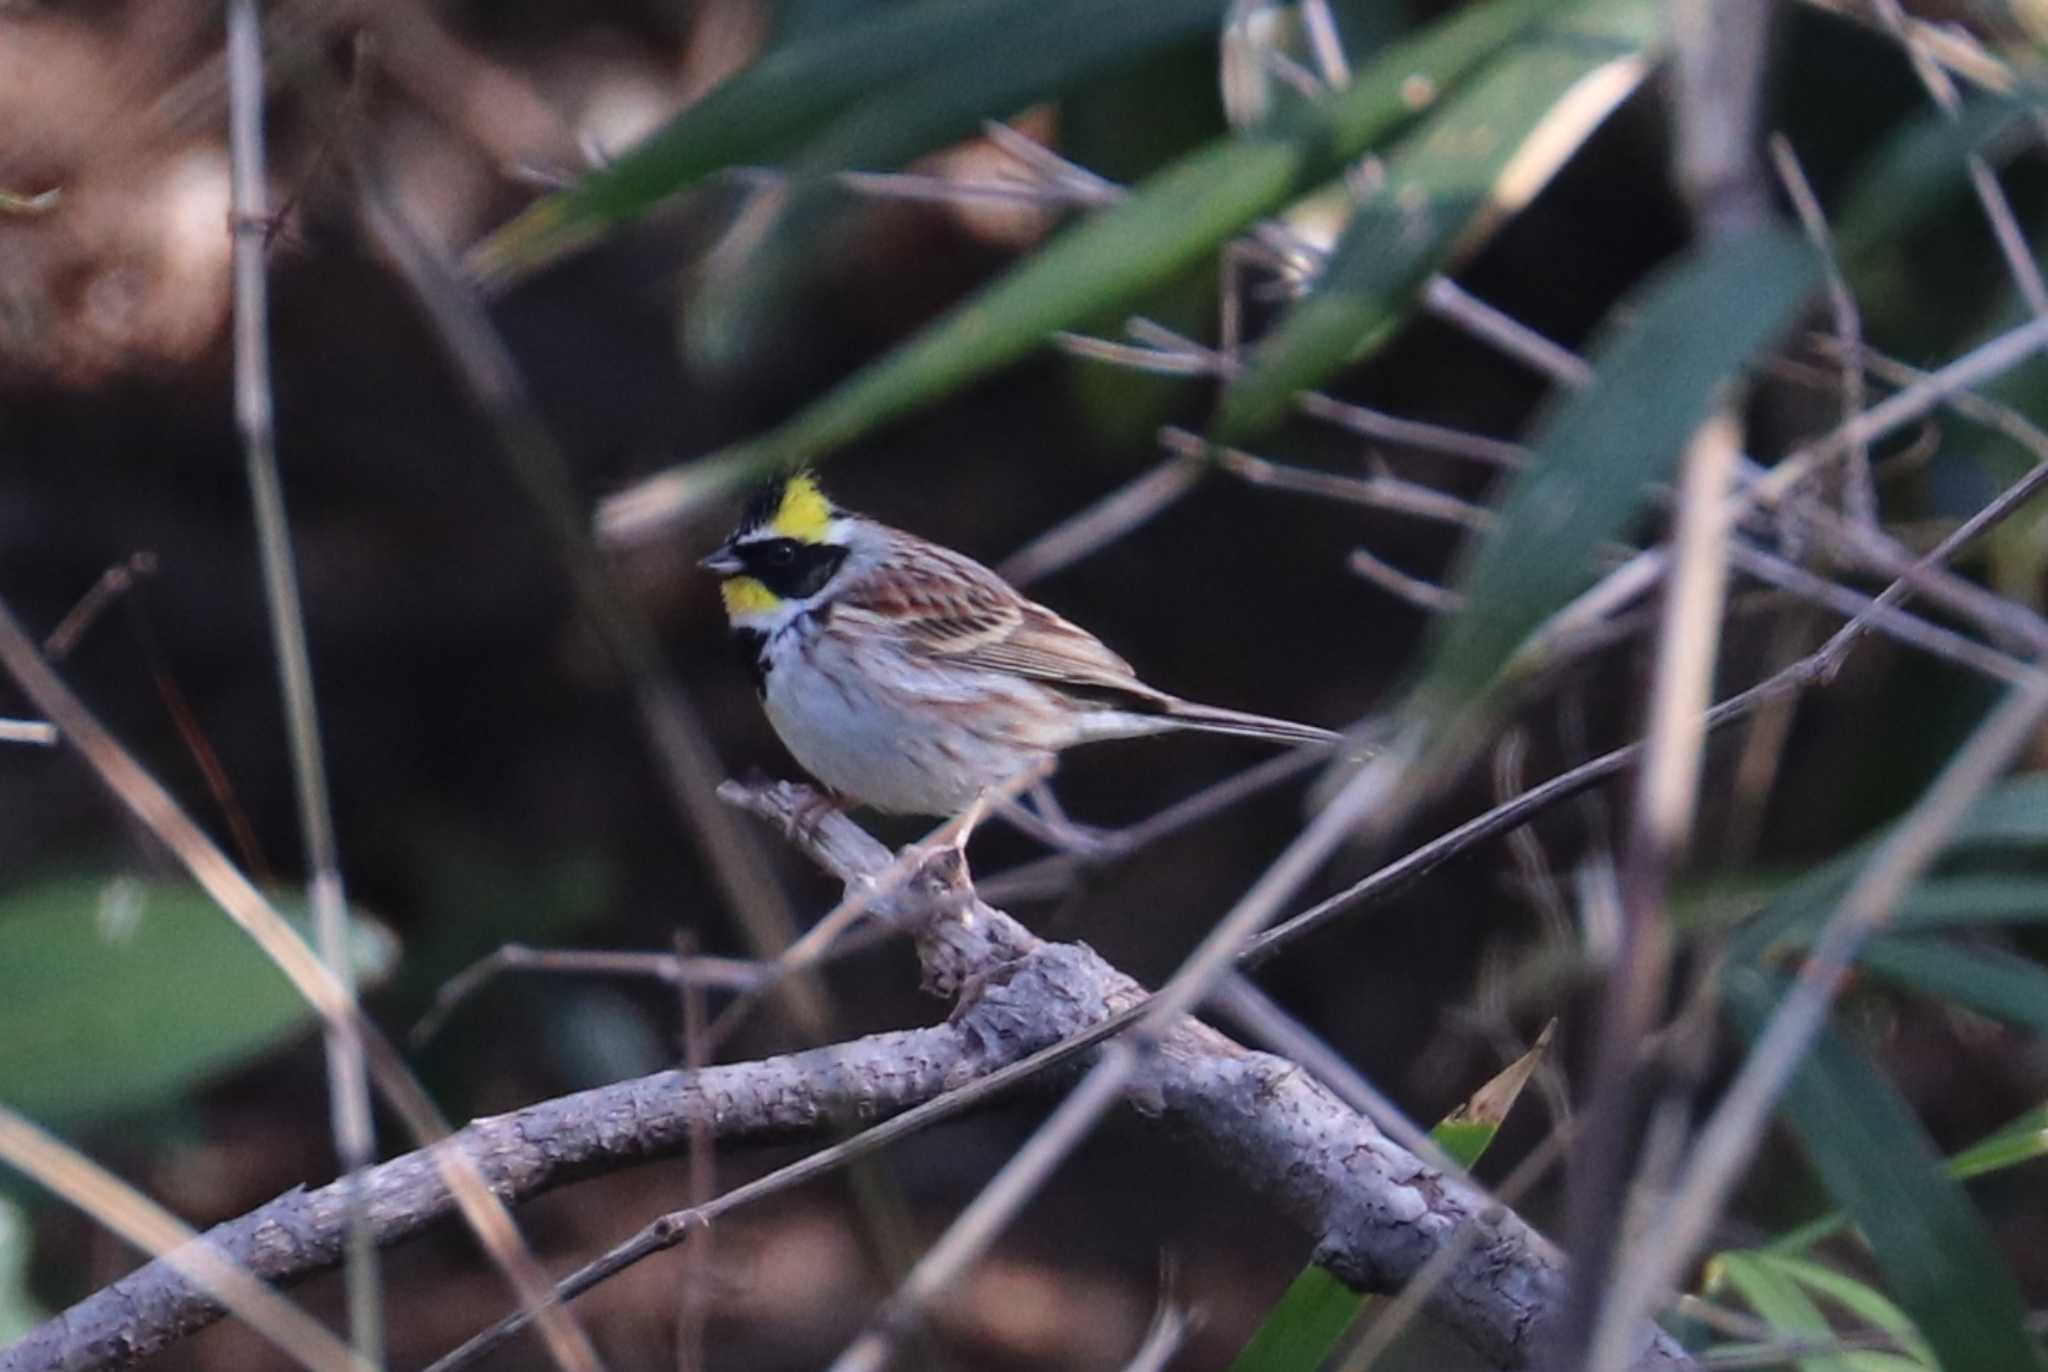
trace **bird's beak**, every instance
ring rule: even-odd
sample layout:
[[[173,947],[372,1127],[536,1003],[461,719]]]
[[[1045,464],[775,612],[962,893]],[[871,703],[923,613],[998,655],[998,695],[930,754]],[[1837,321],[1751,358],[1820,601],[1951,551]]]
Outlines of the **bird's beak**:
[[[699,561],[698,566],[703,569],[722,576],[728,576],[741,572],[745,566],[728,545],[719,548]]]

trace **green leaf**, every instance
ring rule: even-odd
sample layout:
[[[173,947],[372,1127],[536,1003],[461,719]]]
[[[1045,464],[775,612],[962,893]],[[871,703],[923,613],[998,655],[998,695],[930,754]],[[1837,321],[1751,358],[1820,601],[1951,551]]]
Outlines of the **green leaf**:
[[[839,23],[775,49],[719,86],[611,163],[588,174],[574,188],[542,199],[486,239],[472,254],[472,267],[484,279],[502,281],[530,271],[729,167],[767,163],[793,153],[809,136],[864,98],[891,90],[910,74],[953,61],[1031,13],[1036,0],[914,0]]]
[[[784,312],[776,307],[813,261],[826,214],[839,200],[837,189],[816,180],[825,174],[846,169],[894,170],[919,155],[973,134],[987,118],[1005,117],[1147,51],[1215,29],[1227,0],[1122,0],[1107,7],[1098,0],[1037,0],[1006,14],[951,52],[852,107],[801,149],[788,168],[792,180],[788,203],[762,242],[754,246],[740,270],[711,276],[685,316],[698,357],[717,366],[758,347],[757,336],[779,323]]]
[[[1946,1161],[1948,1175],[1964,1181],[2048,1156],[2048,1104],[2031,1111]],[[1790,1254],[1802,1252],[1840,1231],[1848,1221],[1838,1213],[1831,1213],[1806,1223],[1773,1239],[1767,1247],[1773,1253]]]
[[[1794,1076],[1779,1110],[1831,1195],[1863,1232],[1894,1296],[1946,1372],[2040,1368],[2041,1360],[2024,1327],[2025,1311],[2015,1284],[1959,1183],[1949,1176],[1921,1126],[1885,1081],[1852,1054],[1831,1031],[1823,1031]],[[1723,977],[1723,1002],[1732,1020],[1753,1039],[1768,1020],[1784,985],[1751,968],[1736,967]]]
[[[1754,1254],[1738,1251],[1719,1255],[1710,1267],[1709,1284],[1725,1280],[1776,1334],[1795,1339],[1832,1339],[1836,1335],[1823,1313],[1791,1277]],[[1853,1372],[1852,1364],[1840,1353],[1800,1357],[1792,1363],[1803,1372]]]
[[[1303,1268],[1231,1365],[1230,1372],[1312,1372],[1322,1365],[1371,1298],[1350,1288],[1323,1268],[1312,1263]],[[1431,1137],[1454,1163],[1469,1168],[1487,1149],[1507,1115],[1548,1052],[1557,1022],[1548,1021],[1530,1050],[1490,1080],[1432,1130]]]
[[[1793,1279],[1802,1286],[1836,1304],[1865,1323],[1891,1335],[1916,1365],[1934,1366],[1931,1352],[1906,1314],[1884,1294],[1868,1284],[1805,1258],[1765,1252],[1757,1254],[1758,1262]]]
[[[1320,1266],[1309,1264],[1301,1270],[1229,1368],[1231,1372],[1311,1372],[1322,1365],[1369,1300]]]
[[[1856,174],[1846,201],[1834,218],[1837,251],[1852,277],[1875,258],[1897,252],[1913,227],[1947,202],[1968,193],[1966,156],[1983,148],[1999,131],[2034,108],[2026,99],[1979,91],[1964,102],[1957,117],[1935,108],[1905,123],[1866,158]]]
[[[1293,120],[1217,141],[1176,160],[1138,185],[1124,202],[1067,228],[1041,251],[768,434],[653,478],[605,505],[599,519],[609,536],[631,538],[704,501],[729,493],[774,468],[817,462],[861,435],[1023,356],[1054,332],[1130,301],[1196,263],[1235,233],[1326,178],[1468,77],[1526,26],[1555,8],[1554,0],[1493,0],[1461,11],[1387,50],[1344,91]]]
[[[1949,1165],[1950,1174],[1960,1178],[1972,1178],[2001,1170],[2048,1155],[2048,1104],[2033,1110],[1951,1159]]]
[[[0,1099],[53,1128],[172,1100],[202,1081],[285,1043],[315,1024],[315,1017],[280,971],[194,886],[120,879],[77,877],[43,881],[0,901],[0,905]],[[368,983],[381,978],[396,961],[396,944],[385,929],[358,916],[353,941],[358,973]],[[282,902],[303,930],[307,924],[289,899]]]
[[[1411,307],[1415,291],[1427,277],[1476,247],[1550,176],[1648,72],[1642,53],[1658,36],[1658,7],[1647,0],[1607,0],[1562,13],[1525,34],[1384,160],[1384,178],[1371,197],[1357,208],[1309,292],[1254,351],[1247,371],[1227,388],[1213,432],[1218,443],[1236,444],[1282,420],[1298,392],[1312,388],[1355,358],[1369,339],[1383,339]],[[1518,175],[1512,188],[1502,187],[1502,171],[1540,139],[1544,165],[1536,178]]]
[[[2048,877],[2033,871],[1936,876],[1915,887],[1900,904],[1893,922],[1902,932],[1972,926],[2048,921]]]
[[[1665,478],[1689,438],[1707,417],[1725,385],[1790,322],[1818,278],[1818,263],[1809,246],[1782,230],[1768,227],[1715,244],[1663,271],[1639,293],[1639,305],[1595,352],[1593,384],[1568,397],[1551,419],[1527,466],[1516,475],[1500,507],[1495,530],[1480,543],[1462,580],[1468,608],[1444,624],[1410,707],[1439,729],[1489,693],[1528,635],[1587,582],[1595,549],[1624,532],[1650,485]]]
[[[2042,1033],[2048,1033],[2048,971],[2031,961],[2013,955],[1932,938],[1887,937],[1872,941],[1861,953],[1858,961],[1868,974],[1899,987]]]
[[[1890,826],[1817,868],[1788,887],[1729,943],[1728,956],[1734,962],[1760,963],[1800,946],[1818,929],[1867,857],[1890,831]],[[2048,843],[2048,775],[2033,774],[2004,781],[1981,796],[1951,837],[1944,858],[1995,856],[1999,848],[2031,850]],[[2001,895],[1990,889],[2004,880],[1987,873],[1948,875],[1936,874],[1907,894],[1895,919],[1900,928],[1932,928],[1971,921],[1962,913],[1974,902],[1983,901],[1984,923],[1997,922],[2000,910],[2011,912],[2026,899],[2018,891],[2040,880],[2032,875],[2015,875],[2010,893]],[[2031,914],[2008,914],[2006,918],[2032,918]]]

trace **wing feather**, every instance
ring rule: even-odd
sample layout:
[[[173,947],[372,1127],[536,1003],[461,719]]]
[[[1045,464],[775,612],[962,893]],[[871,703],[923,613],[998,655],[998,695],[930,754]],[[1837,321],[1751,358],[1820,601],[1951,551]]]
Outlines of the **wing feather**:
[[[903,536],[893,555],[860,579],[842,595],[842,605],[893,631],[904,649],[931,659],[978,669],[1013,673],[1066,689],[1104,691],[1158,708],[1172,698],[1141,683],[1131,666],[1091,634],[1043,606],[1023,597],[987,567],[954,551]]]

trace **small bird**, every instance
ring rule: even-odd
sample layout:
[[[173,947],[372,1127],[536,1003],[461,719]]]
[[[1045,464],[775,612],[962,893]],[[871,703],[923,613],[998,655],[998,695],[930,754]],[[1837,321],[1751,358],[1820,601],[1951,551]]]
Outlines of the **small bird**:
[[[799,471],[774,480],[747,502],[736,530],[699,565],[718,575],[728,620],[774,729],[799,763],[840,797],[891,813],[953,817],[1031,772],[1043,776],[1059,753],[1077,744],[1187,729],[1292,743],[1334,742],[1340,735],[1313,726],[1198,704],[1150,686],[1093,635],[1016,591],[989,568],[955,551],[833,505],[811,473]]]

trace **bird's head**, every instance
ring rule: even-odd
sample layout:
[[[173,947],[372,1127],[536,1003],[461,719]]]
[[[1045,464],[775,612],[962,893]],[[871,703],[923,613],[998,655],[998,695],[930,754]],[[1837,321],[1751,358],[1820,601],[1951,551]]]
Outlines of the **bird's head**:
[[[725,541],[698,564],[721,577],[721,596],[730,622],[735,628],[773,631],[822,595],[849,555],[854,534],[853,519],[833,505],[811,473],[799,470],[773,479],[749,498],[737,527]]]

